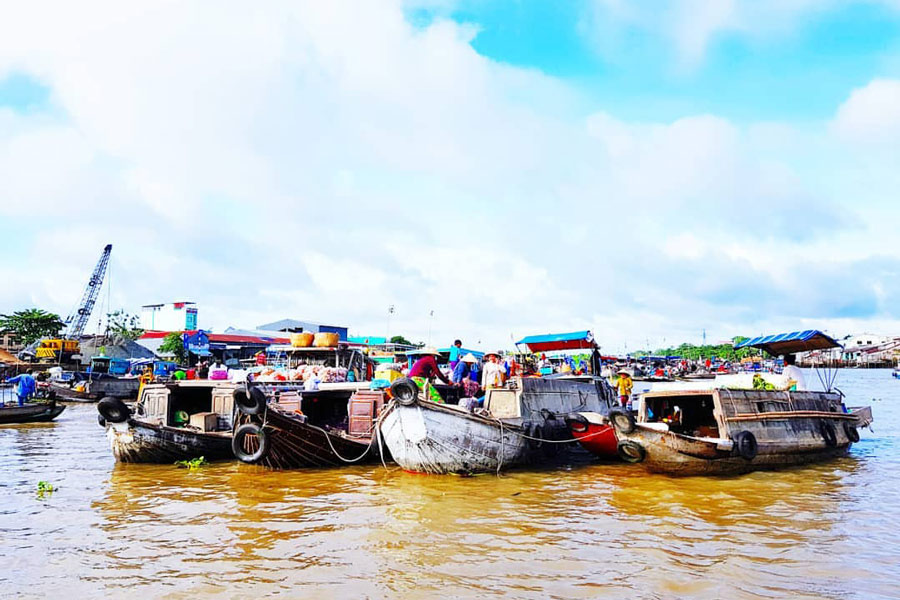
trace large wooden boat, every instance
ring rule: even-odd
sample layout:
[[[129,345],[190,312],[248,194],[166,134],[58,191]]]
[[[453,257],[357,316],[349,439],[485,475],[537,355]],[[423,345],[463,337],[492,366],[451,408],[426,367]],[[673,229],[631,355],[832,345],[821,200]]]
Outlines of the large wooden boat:
[[[56,404],[52,399],[49,403],[39,402],[29,402],[20,407],[17,403],[0,406],[0,425],[15,424],[52,421],[65,410],[65,406]]]
[[[134,407],[129,407],[121,399],[105,398],[98,404],[101,425],[105,427],[110,446],[117,461],[130,462],[169,463],[203,457],[209,461],[233,458],[231,446],[235,384],[225,381],[193,380],[158,384],[147,384],[142,388],[140,397]]]
[[[858,441],[859,416],[846,411],[839,393],[814,392],[712,389],[708,390],[674,390],[644,393],[636,418],[626,411],[612,411],[609,416],[617,431],[619,455],[628,462],[639,463],[651,471],[679,475],[719,474],[725,475],[816,462],[845,454],[853,442]]]
[[[584,412],[606,413],[614,396],[605,381],[597,379],[590,383],[563,379],[527,378],[512,378],[506,387],[486,390],[483,409],[471,412],[457,405],[435,403],[420,397],[414,383],[408,380],[397,380],[392,386],[395,401],[386,409],[380,420],[379,431],[395,462],[408,471],[433,474],[494,472],[518,466],[539,464],[552,459],[565,446],[572,450],[574,443],[569,433],[566,418],[570,413]]]
[[[318,388],[308,390],[275,385],[253,384],[236,396],[239,415],[234,426],[233,454],[242,461],[276,469],[288,469],[343,466],[349,464],[379,461],[380,455],[374,436],[375,422],[384,403],[383,392],[368,391],[369,383],[343,383],[319,384]]]

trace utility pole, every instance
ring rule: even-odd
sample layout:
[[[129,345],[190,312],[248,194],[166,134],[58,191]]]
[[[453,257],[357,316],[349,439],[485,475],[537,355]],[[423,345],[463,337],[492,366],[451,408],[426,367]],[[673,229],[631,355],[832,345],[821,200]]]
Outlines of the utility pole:
[[[428,345],[431,346],[432,326],[433,322],[434,310],[432,309],[429,314],[429,326],[428,341]]]
[[[392,303],[391,305],[389,305],[387,321],[387,331],[385,343],[390,343],[390,323],[391,315],[395,312],[395,307]]]

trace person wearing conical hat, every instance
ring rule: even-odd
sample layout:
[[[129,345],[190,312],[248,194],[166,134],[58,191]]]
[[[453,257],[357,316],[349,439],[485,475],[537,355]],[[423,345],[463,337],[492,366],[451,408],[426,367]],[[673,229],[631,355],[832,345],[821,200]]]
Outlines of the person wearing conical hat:
[[[443,404],[443,399],[437,390],[433,387],[432,382],[436,377],[446,384],[451,384],[450,380],[442,373],[437,364],[436,359],[440,354],[434,347],[427,347],[422,350],[422,355],[412,366],[407,376],[416,383],[426,399]]]
[[[482,376],[482,388],[486,389],[493,388],[499,388],[503,387],[505,376],[505,370],[500,364],[501,353],[497,352],[490,352],[484,355],[485,361]]]
[[[467,353],[466,355],[462,356],[453,369],[451,376],[451,381],[456,384],[460,384],[465,377],[468,377],[472,370],[472,365],[478,361],[472,353]]]
[[[633,381],[629,373],[625,369],[620,369],[617,374],[617,378],[613,386],[617,391],[617,392],[621,406],[626,406],[630,398],[633,387]]]

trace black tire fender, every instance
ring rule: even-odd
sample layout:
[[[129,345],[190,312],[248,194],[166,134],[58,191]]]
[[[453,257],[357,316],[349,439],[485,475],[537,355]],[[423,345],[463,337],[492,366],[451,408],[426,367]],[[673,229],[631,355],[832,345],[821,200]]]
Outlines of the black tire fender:
[[[758,454],[758,443],[753,433],[748,431],[740,431],[732,434],[733,448],[734,454],[748,461],[752,461]]]
[[[583,433],[587,431],[589,423],[586,417],[580,413],[569,413],[565,419],[567,425],[572,432],[577,433]]]
[[[609,409],[608,418],[618,432],[625,434],[630,434],[636,429],[636,423],[634,417],[628,412],[620,408]]]
[[[412,380],[408,378],[399,378],[392,383],[390,388],[393,397],[400,405],[409,406],[415,404],[418,398],[419,389],[417,384]]]
[[[262,459],[268,454],[269,446],[268,436],[260,425],[253,423],[247,423],[238,427],[233,436],[232,441],[232,450],[235,457],[245,463],[256,463]],[[244,440],[249,435],[255,435],[258,440],[258,446],[257,450],[251,453],[247,452],[244,448]]]
[[[107,424],[106,420],[101,413],[97,415],[98,421],[98,423],[100,426],[105,428]]]
[[[617,447],[617,452],[620,458],[625,462],[635,464],[643,462],[646,457],[646,451],[644,447],[638,443],[630,440],[623,440],[618,442]]]
[[[525,434],[528,438],[528,442],[535,448],[541,448],[543,445],[543,429],[540,423],[534,422],[525,423]]]
[[[844,432],[850,443],[857,443],[860,439],[860,435],[858,431],[857,427],[850,423],[845,421],[843,425]]]
[[[819,431],[827,447],[836,447],[837,441],[836,431],[832,422],[828,420],[822,419],[819,423]]]
[[[265,393],[261,388],[249,386],[245,389],[236,389],[233,394],[234,401],[241,413],[249,415],[257,415],[262,414],[265,410],[267,399]]]
[[[124,422],[131,416],[131,411],[121,399],[110,397],[105,397],[98,402],[98,413],[109,423],[117,423]]]

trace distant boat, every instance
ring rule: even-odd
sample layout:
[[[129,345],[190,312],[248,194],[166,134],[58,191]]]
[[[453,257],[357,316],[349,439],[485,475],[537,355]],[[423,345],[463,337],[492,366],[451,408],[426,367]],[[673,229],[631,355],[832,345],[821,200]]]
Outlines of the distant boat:
[[[65,410],[65,406],[56,404],[54,400],[47,403],[42,403],[38,402],[30,403],[25,403],[22,407],[17,404],[10,404],[0,407],[0,425],[29,423],[38,422],[48,422],[54,419]]]

